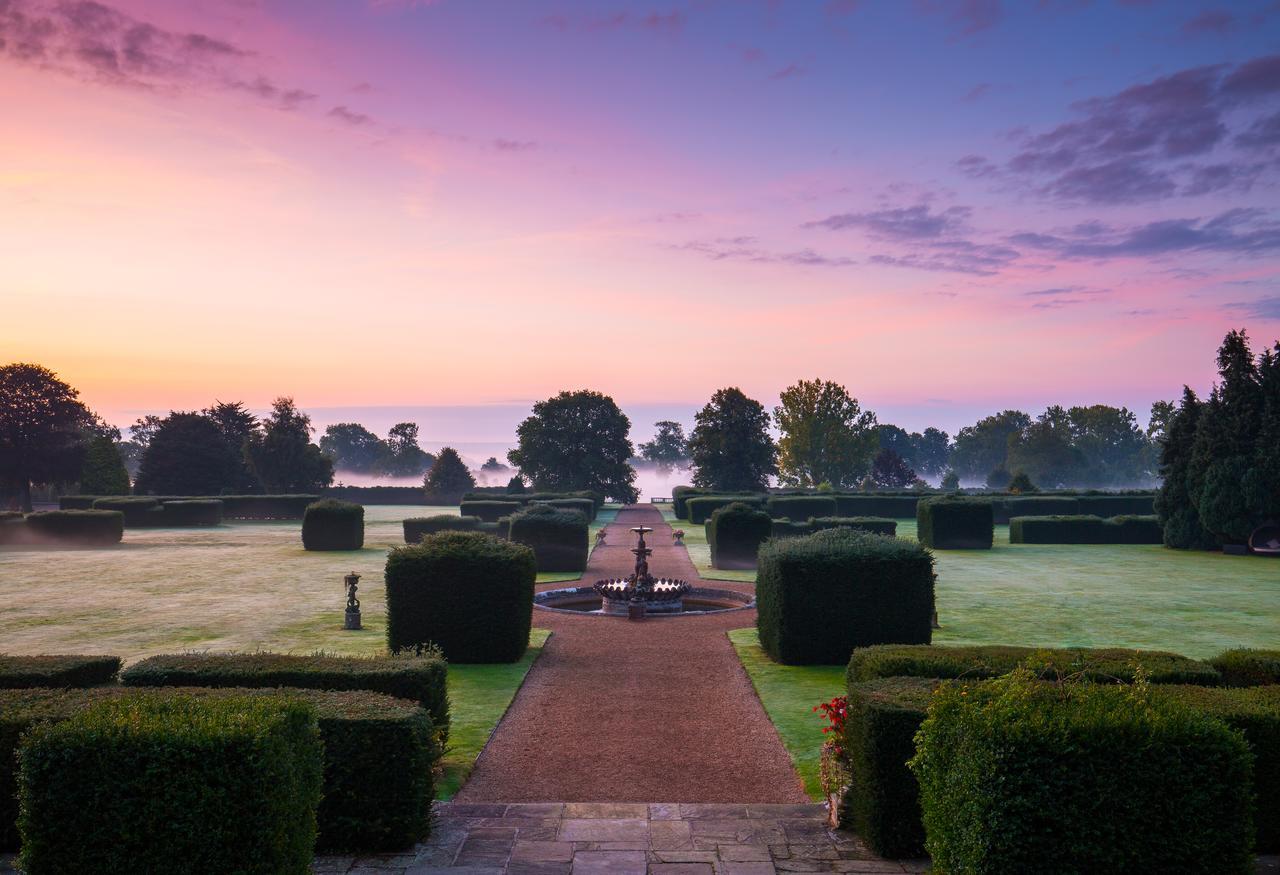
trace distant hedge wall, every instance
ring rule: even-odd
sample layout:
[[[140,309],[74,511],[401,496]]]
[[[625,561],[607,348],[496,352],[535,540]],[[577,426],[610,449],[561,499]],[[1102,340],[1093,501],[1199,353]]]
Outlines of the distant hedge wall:
[[[993,546],[994,526],[991,501],[986,499],[945,496],[921,500],[917,507],[917,533],[920,543],[935,549],[989,549]]]
[[[882,517],[823,517],[810,519],[806,525],[814,531],[836,528],[845,528],[863,531],[892,537],[896,536],[896,528],[897,524],[895,520]]]
[[[223,521],[224,508],[223,501],[216,499],[186,499],[164,502],[161,506],[161,525],[168,527],[204,527],[220,525]]]
[[[284,494],[280,495],[161,496],[136,496],[122,497],[156,501],[162,503],[185,500],[217,500],[223,502],[223,515],[225,519],[281,520],[302,518],[308,505],[320,499],[320,495],[304,494]],[[99,499],[118,500],[119,496],[93,496],[73,495],[59,497],[59,507],[63,510],[90,510]]]
[[[60,510],[30,513],[25,516],[17,536],[20,543],[90,546],[106,546],[119,543],[123,537],[124,517],[120,511],[92,510]]]
[[[530,503],[540,503],[561,510],[576,511],[582,514],[588,522],[594,521],[597,514],[597,507],[594,501],[588,498],[563,498],[532,502]]]
[[[560,510],[548,505],[532,504],[510,517],[509,538],[514,543],[526,545],[534,551],[538,571],[559,572],[583,571],[586,567],[588,556],[588,523],[583,514],[575,510]]]
[[[1247,687],[1280,684],[1280,650],[1238,648],[1225,651],[1208,661],[1220,674],[1224,685],[1234,687]]]
[[[510,515],[520,510],[522,506],[522,502],[512,501],[484,500],[464,500],[459,505],[460,515],[474,517],[483,522],[495,522],[501,517]]]
[[[301,534],[304,549],[311,551],[347,551],[362,549],[364,541],[364,506],[332,499],[323,499],[308,506],[303,519]]]
[[[40,687],[53,688],[84,688],[113,683],[118,675],[122,662],[120,658],[112,656],[51,655],[15,656],[0,654],[0,689],[23,689]]]
[[[757,554],[760,547],[772,534],[773,522],[767,512],[742,502],[734,502],[713,512],[706,524],[706,533],[713,567],[723,569],[756,568]]]
[[[789,518],[795,520],[805,520],[817,517],[835,517],[838,513],[836,498],[828,495],[808,495],[806,496],[770,496],[765,503],[765,508],[771,518]]]
[[[1018,516],[1010,521],[1009,543],[1041,544],[1162,544],[1163,531],[1157,517],[1118,517],[1107,519],[1095,516]]]
[[[406,543],[417,543],[423,536],[441,531],[478,531],[481,524],[479,517],[442,514],[428,517],[408,518],[403,521],[404,539]]]
[[[686,499],[684,503],[687,510],[687,518],[693,524],[701,524],[706,522],[714,511],[734,503],[743,503],[753,506],[759,506],[762,502],[761,496],[709,495],[698,495]]]
[[[837,514],[842,517],[871,516],[913,519],[916,515],[916,507],[921,495],[884,495],[872,493],[860,494],[837,493],[833,496],[837,504]]]
[[[321,497],[337,499],[365,505],[423,505],[425,496],[423,486],[420,484],[415,486],[342,486],[326,488]]]

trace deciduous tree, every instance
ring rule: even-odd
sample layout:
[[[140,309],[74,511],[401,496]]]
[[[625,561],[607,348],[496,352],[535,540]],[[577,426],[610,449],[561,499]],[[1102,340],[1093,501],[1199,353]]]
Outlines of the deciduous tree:
[[[36,364],[17,363],[0,367],[0,488],[13,495],[22,510],[31,511],[31,487],[33,482],[42,484],[74,480],[79,476],[85,450],[85,432],[92,422],[92,415],[78,399],[78,392],[50,370]]]
[[[517,428],[518,446],[508,453],[508,459],[531,482],[535,490],[556,491],[591,490],[624,502],[635,501],[637,493],[633,484],[636,474],[628,462],[634,451],[628,436],[631,423],[611,397],[590,390],[565,391],[534,406],[531,414]]]
[[[780,431],[778,465],[782,481],[789,485],[812,488],[826,481],[837,487],[851,486],[867,473],[880,442],[874,413],[862,410],[857,400],[840,384],[823,380],[802,380],[783,390],[773,415]]]
[[[768,431],[770,418],[764,407],[735,387],[717,390],[705,407],[695,415],[695,427],[688,442],[695,486],[725,491],[746,491],[767,489],[770,477],[777,474],[777,448]]]

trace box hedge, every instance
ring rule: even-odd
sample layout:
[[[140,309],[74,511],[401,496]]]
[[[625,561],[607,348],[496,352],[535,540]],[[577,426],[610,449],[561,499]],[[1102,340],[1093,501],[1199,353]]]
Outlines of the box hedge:
[[[91,687],[112,683],[116,680],[121,666],[121,659],[113,656],[79,655],[41,655],[23,656],[0,654],[0,689],[22,689],[39,687],[58,688],[76,688]]]
[[[921,500],[917,507],[917,531],[919,541],[926,546],[936,549],[989,549],[993,546],[994,526],[991,500],[986,499],[948,496],[939,496]]]
[[[417,543],[423,536],[443,531],[478,531],[482,522],[478,517],[447,514],[441,514],[428,517],[408,518],[403,521],[404,539],[406,543]]]
[[[534,551],[538,572],[569,572],[585,570],[589,551],[588,525],[586,517],[578,511],[557,509],[548,505],[531,504],[510,517],[508,537],[512,542],[530,547]]]
[[[150,527],[160,525],[159,521],[163,513],[158,500],[152,497],[132,496],[120,496],[94,499],[92,506],[93,510],[116,511],[123,513],[125,528]]]
[[[163,697],[125,697],[99,702],[64,721],[33,726],[21,743],[18,755],[19,829],[22,839],[20,866],[28,875],[76,872],[234,872],[279,875],[309,872],[316,836],[316,811],[322,792],[323,753],[313,707],[295,699],[254,697],[217,699],[169,696]]]
[[[773,495],[765,500],[765,508],[771,518],[787,518],[795,520],[805,520],[817,517],[835,517],[838,513],[836,498],[829,495]]]
[[[1150,683],[1216,685],[1219,680],[1218,672],[1210,664],[1173,653],[1115,648],[1063,648],[1057,649],[996,645],[972,646],[922,646],[883,645],[856,649],[851,655],[846,671],[848,684],[880,678],[905,676],[944,679],[985,679],[1001,676],[1029,662],[1046,678],[1078,676],[1101,682],[1133,682],[1136,664],[1142,666]]]
[[[589,498],[558,498],[541,501],[535,501],[530,503],[542,503],[557,509],[580,512],[589,522],[594,521],[597,515],[597,504]]]
[[[484,522],[495,522],[501,517],[510,515],[520,510],[523,502],[515,501],[481,500],[463,500],[459,506],[460,515],[474,517]]]
[[[1156,517],[1125,516],[1106,519],[1097,516],[1074,515],[1070,516],[1018,516],[1010,521],[1010,543],[1039,544],[1162,544],[1163,529]]]
[[[748,495],[717,494],[713,495],[700,495],[687,498],[684,502],[689,522],[693,524],[702,524],[706,522],[714,511],[733,503],[738,502],[754,506],[760,506],[764,498],[759,495]]]
[[[845,528],[874,533],[891,537],[896,536],[896,520],[882,517],[819,517],[810,519],[807,524],[811,530],[816,531],[837,528]]]
[[[799,537],[811,534],[816,530],[807,522],[794,522],[788,519],[772,519],[771,524],[771,538],[782,538]]]
[[[868,493],[837,493],[833,496],[837,505],[836,515],[844,517],[871,516],[912,519],[916,517],[917,505],[921,495],[895,495]]]
[[[321,498],[313,494],[278,494],[276,495],[254,495],[200,496],[217,498],[224,503],[224,517],[230,519],[265,520],[282,520],[303,519],[307,507]]]
[[[59,497],[59,510],[88,510],[93,508],[93,504],[100,496],[86,495],[64,495]]]
[[[205,527],[222,525],[224,513],[224,503],[218,499],[180,499],[161,503],[162,511],[160,525],[168,527]]]
[[[713,512],[706,524],[706,533],[713,568],[738,569],[756,567],[757,555],[760,546],[772,535],[773,523],[768,513],[756,507],[740,502],[734,502]]]
[[[803,537],[769,541],[760,549],[756,585],[759,635],[763,649],[775,660],[786,664],[845,664],[853,648],[882,643],[929,643],[934,605],[934,570],[932,554],[916,543],[848,529],[831,529]]]
[[[997,496],[986,498],[992,503],[994,523],[1007,525],[1013,518],[1026,516],[1070,515],[1079,513],[1078,499],[1074,497],[1051,495],[1016,495],[1012,496]]]
[[[501,540],[481,533],[443,532],[425,537],[420,543],[391,549],[386,565],[387,641],[393,653],[435,643],[450,661],[464,663],[515,662],[527,650],[532,620],[532,601],[537,568],[533,550],[523,545]]]
[[[260,652],[256,653],[195,653],[151,656],[135,663],[122,673],[121,682],[129,687],[187,687],[292,688],[331,691],[370,691],[416,702],[425,709],[440,740],[447,740],[450,722],[446,662],[439,654],[369,657],[328,655],[324,654],[300,655]]]
[[[1242,734],[1189,705],[1127,686],[1086,684],[1046,685],[1017,675],[978,684],[945,683],[933,695],[910,766],[918,781],[928,849],[937,872],[1169,872],[1244,873],[1253,871],[1251,754]]]
[[[308,506],[304,515],[301,532],[304,549],[312,551],[344,551],[362,549],[364,541],[364,510],[363,506],[333,499],[323,499]]]
[[[25,516],[20,537],[22,541],[38,544],[89,546],[105,546],[119,543],[123,537],[124,517],[120,511],[96,510],[61,510],[30,513]]]
[[[324,853],[394,851],[410,847],[429,835],[430,808],[434,795],[434,764],[441,752],[428,713],[414,702],[367,691],[330,692],[315,690],[177,688],[163,691],[105,687],[91,690],[0,692],[0,851],[18,848],[15,753],[21,734],[36,723],[66,720],[94,703],[123,696],[296,697],[314,706],[324,747],[324,796],[317,812],[318,830],[317,849]]]
[[[1126,516],[1150,516],[1155,514],[1154,503],[1154,492],[1144,494],[1084,494],[1076,496],[1077,506],[1075,513],[1105,517]]]
[[[1208,662],[1220,673],[1223,685],[1235,687],[1245,687],[1280,684],[1280,650],[1273,650],[1242,648],[1235,648],[1223,652]]]

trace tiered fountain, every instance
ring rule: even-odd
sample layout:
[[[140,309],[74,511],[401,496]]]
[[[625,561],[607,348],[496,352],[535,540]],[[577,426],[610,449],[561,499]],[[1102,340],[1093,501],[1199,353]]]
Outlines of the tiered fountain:
[[[592,589],[602,597],[602,613],[610,615],[624,615],[634,619],[641,619],[648,613],[660,614],[679,613],[683,612],[683,599],[690,589],[690,584],[682,580],[655,578],[649,572],[647,559],[653,552],[645,543],[644,535],[654,530],[648,527],[641,526],[630,529],[638,535],[638,545],[630,551],[636,555],[635,569],[629,577],[601,580],[595,583]]]

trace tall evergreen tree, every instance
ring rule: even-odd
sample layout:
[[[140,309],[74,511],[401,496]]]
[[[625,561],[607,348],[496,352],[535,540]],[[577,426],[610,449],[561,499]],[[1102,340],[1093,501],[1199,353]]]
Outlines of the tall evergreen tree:
[[[95,435],[88,440],[79,480],[79,491],[86,495],[116,496],[130,494],[130,479],[122,458],[118,451],[116,442],[103,435]]]
[[[273,402],[272,411],[263,424],[262,432],[249,443],[248,458],[264,490],[270,493],[281,494],[314,492],[330,485],[333,479],[333,464],[310,439],[312,430],[310,418],[296,408],[292,398],[280,397]]]
[[[457,504],[466,492],[475,488],[476,483],[474,477],[455,449],[451,447],[443,447],[440,451],[425,478],[424,485],[427,503],[444,505]]]
[[[770,477],[777,474],[777,448],[768,431],[770,417],[764,407],[735,387],[716,390],[708,404],[695,415],[695,426],[688,442],[695,486],[725,491],[766,490]]]
[[[142,457],[135,487],[137,494],[190,496],[215,495],[237,490],[242,460],[229,447],[216,424],[206,416],[195,412],[173,412],[162,420],[151,436]]]

